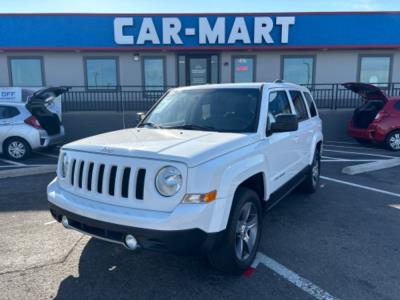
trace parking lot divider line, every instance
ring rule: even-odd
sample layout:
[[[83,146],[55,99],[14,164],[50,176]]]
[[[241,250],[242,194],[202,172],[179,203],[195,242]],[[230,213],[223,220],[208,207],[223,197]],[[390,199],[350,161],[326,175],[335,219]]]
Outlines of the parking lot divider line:
[[[325,148],[324,147],[323,152],[343,153],[346,154],[355,154],[369,156],[379,157],[388,158],[396,158],[396,156],[391,156],[379,154],[366,153],[350,151],[336,150],[331,150]]]
[[[326,143],[332,143],[343,144],[356,145],[360,145],[357,143],[353,142],[337,141],[324,141],[324,145],[328,144]]]
[[[334,159],[336,160],[328,159],[322,159],[321,162],[378,162],[383,160],[364,159]],[[385,159],[384,161],[386,161]]]
[[[15,177],[27,176],[43,174],[52,173],[55,175],[56,171],[57,165],[47,165],[49,166],[39,167],[31,167],[21,168],[9,170],[1,171],[0,174],[0,179],[10,178]]]
[[[1,161],[8,164],[19,166],[25,166],[27,165],[19,162],[17,162],[5,159],[0,159],[0,161]]]
[[[326,147],[340,148],[351,149],[369,150],[372,151],[376,150],[380,151],[384,151],[384,149],[376,148],[365,147],[359,146],[351,146],[335,145],[323,145]]]
[[[52,221],[50,221],[43,224],[45,225],[49,225],[57,222],[58,221],[54,220]]]
[[[292,271],[287,268],[273,259],[262,253],[258,252],[254,262],[252,266],[254,269],[260,263],[270,269],[296,286],[312,296],[317,299],[322,300],[333,300],[338,299],[303,277]]]
[[[47,157],[54,158],[58,159],[59,156],[54,154],[44,153],[39,152],[35,152],[35,154]]]
[[[400,198],[400,194],[395,193],[388,191],[375,188],[358,184],[350,182],[337,179],[329,177],[323,176],[321,176],[321,179],[334,182],[343,184],[355,187],[380,193]]]

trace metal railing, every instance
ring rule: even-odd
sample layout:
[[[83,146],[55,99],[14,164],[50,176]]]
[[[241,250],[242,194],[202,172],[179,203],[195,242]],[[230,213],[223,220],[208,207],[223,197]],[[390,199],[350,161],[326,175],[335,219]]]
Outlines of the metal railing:
[[[163,87],[155,86],[151,87],[137,86],[126,86],[89,88],[82,86],[73,86],[67,94],[63,95],[63,111],[67,112],[78,111],[147,111],[170,87]],[[332,84],[318,84],[306,85],[310,90],[318,107],[328,109],[356,108],[363,101],[359,96],[337,83]],[[400,96],[400,83],[383,83],[379,85],[381,89],[385,91],[388,96]]]

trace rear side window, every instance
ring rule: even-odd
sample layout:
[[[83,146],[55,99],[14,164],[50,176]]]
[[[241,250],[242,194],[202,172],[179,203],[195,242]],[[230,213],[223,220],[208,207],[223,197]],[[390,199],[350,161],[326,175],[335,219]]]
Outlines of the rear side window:
[[[302,95],[300,91],[290,91],[290,95],[292,99],[298,118],[299,122],[303,121],[307,119],[308,119],[308,115],[307,111]]]
[[[311,93],[305,92],[304,91],[304,95],[309,108],[311,117],[315,117],[317,114],[317,112],[315,104],[310,94]]]
[[[275,91],[270,93],[269,98],[269,110],[268,115],[270,123],[271,122],[275,122],[275,119],[277,115],[282,114],[290,114],[292,113],[289,100],[285,91]]]
[[[16,107],[4,106],[0,106],[0,119],[3,119],[12,118],[18,115],[19,113],[18,109],[14,108]]]

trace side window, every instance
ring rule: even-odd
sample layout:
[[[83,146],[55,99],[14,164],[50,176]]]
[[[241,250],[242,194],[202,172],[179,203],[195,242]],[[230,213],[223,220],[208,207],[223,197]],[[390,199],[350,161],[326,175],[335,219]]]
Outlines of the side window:
[[[317,112],[316,107],[311,95],[307,92],[304,92],[304,95],[310,111],[311,117],[315,117],[317,114]]]
[[[289,100],[285,91],[274,91],[270,93],[269,98],[269,103],[268,118],[270,123],[276,122],[275,121],[275,119],[277,115],[282,114],[290,114],[292,113]]]
[[[3,119],[12,118],[18,115],[19,113],[19,111],[14,107],[4,106],[0,106],[0,119]]]
[[[290,95],[292,99],[294,107],[295,107],[296,113],[298,117],[299,122],[303,121],[307,119],[308,119],[308,115],[307,111],[302,95],[300,91],[292,91],[294,90],[290,91]]]

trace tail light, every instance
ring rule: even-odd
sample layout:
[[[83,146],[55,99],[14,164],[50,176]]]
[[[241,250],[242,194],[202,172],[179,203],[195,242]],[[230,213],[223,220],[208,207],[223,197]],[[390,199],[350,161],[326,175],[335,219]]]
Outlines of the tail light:
[[[24,120],[24,124],[25,123],[33,127],[38,129],[42,129],[42,127],[36,117],[32,116]]]
[[[381,111],[376,115],[375,120],[379,120],[385,117],[389,116],[389,113],[385,111]]]

